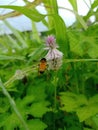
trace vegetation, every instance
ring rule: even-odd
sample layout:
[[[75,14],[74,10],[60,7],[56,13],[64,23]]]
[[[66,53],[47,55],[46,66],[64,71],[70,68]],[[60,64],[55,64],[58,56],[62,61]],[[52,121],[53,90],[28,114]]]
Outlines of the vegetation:
[[[0,20],[3,20],[6,25],[10,28],[13,33],[12,35],[2,35],[0,38],[0,130],[98,130],[98,11],[97,4],[98,6],[98,1],[96,0],[92,3],[89,8],[89,12],[84,16],[79,16],[78,11],[77,0],[68,0],[73,8],[73,10],[66,9],[75,14],[76,19],[75,23],[69,27],[67,27],[58,12],[59,7],[56,0],[36,0],[30,3],[26,0],[25,1],[27,5],[22,7],[18,6],[6,5],[1,5],[0,8],[14,9],[14,11],[5,15],[0,16]],[[38,69],[38,65],[43,57],[47,54],[47,50],[45,50],[45,38],[49,35],[55,36],[57,44],[59,45],[59,49],[63,54],[62,65],[59,69],[55,70],[53,69],[51,70],[47,68],[43,74],[39,74]],[[32,27],[34,31],[22,33],[12,27],[5,19],[9,17],[13,17],[23,14],[30,18],[32,22]],[[39,33],[36,27],[35,23],[41,21],[48,29],[48,31],[43,33],[39,37]],[[36,8],[36,6],[41,4],[42,3],[48,13],[42,15]],[[88,24],[91,16],[95,16],[95,21]],[[44,19],[48,16],[48,20]]]

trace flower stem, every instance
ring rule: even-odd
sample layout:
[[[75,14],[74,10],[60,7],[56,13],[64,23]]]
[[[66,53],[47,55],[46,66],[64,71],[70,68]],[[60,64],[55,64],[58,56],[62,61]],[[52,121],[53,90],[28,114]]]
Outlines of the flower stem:
[[[73,62],[98,62],[98,59],[65,59],[64,62],[68,63]]]

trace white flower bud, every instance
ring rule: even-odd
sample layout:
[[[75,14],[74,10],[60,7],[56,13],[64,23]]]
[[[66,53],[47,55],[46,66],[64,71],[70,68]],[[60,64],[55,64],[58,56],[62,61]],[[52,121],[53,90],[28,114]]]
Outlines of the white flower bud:
[[[19,70],[16,70],[15,75],[16,79],[19,79],[17,80],[22,79],[25,77],[25,73],[24,75],[23,71]]]

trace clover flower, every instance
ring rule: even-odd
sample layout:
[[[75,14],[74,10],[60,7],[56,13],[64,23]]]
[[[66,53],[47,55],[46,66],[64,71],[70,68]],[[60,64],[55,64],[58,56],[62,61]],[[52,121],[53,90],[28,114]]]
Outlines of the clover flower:
[[[54,36],[51,35],[47,37],[46,42],[46,47],[49,49],[59,48],[58,47],[56,43],[56,38],[55,40]]]
[[[62,65],[62,61],[63,53],[56,48],[59,48],[58,44],[57,46],[56,40],[54,36],[51,35],[47,37],[46,42],[46,48],[44,48],[48,50],[48,51],[47,55],[45,57],[47,60],[49,67],[49,69],[53,69],[52,70],[56,69],[56,70]]]
[[[46,56],[44,57],[48,60],[51,60],[61,58],[63,57],[63,53],[59,51],[59,50],[55,48],[56,49],[49,49],[49,50]]]

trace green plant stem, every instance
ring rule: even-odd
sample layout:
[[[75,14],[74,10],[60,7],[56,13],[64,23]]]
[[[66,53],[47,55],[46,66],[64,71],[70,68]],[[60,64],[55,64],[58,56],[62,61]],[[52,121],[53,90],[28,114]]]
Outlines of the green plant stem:
[[[78,62],[98,62],[98,59],[65,59],[64,61],[65,63]],[[24,74],[25,73],[27,75],[29,74],[27,73],[32,73],[34,70],[34,73],[37,69],[36,64],[33,68],[33,66],[28,66],[30,67],[25,68],[22,70]],[[15,75],[13,75],[8,81],[4,83],[4,85],[7,89],[8,88],[10,84],[14,82],[16,79]]]
[[[69,8],[60,7],[59,8],[67,10],[74,14],[75,14],[75,15],[77,19],[81,24],[84,29],[87,30],[88,27],[86,23],[82,17],[83,16],[80,16],[75,10],[67,9]]]
[[[86,5],[90,11],[90,8],[86,0],[83,0]]]
[[[4,83],[4,85],[6,88],[12,83],[15,81],[15,76],[12,76],[8,81]]]
[[[81,71],[81,75],[82,75],[81,78],[81,82],[82,80],[81,85],[81,90],[82,94],[86,95],[85,94],[85,80],[82,74],[85,73],[84,72],[84,66],[85,68],[84,64],[81,64],[81,69],[82,67]]]
[[[68,63],[73,62],[98,62],[98,59],[65,59],[64,62]]]
[[[53,85],[54,83],[54,110],[53,108],[54,116],[54,121],[53,119],[54,123],[54,127],[53,125],[54,130],[55,130],[56,126],[55,125],[55,114],[57,110],[57,103],[56,99],[57,95],[57,80],[58,82],[57,76],[57,72],[54,72]]]
[[[2,91],[6,97],[7,97],[9,101],[11,106],[20,120],[24,128],[24,130],[29,130],[27,124],[26,123],[22,117],[19,111],[16,106],[15,102],[14,101],[11,97],[7,90],[5,88],[2,82],[1,77],[0,79],[0,86],[2,90]]]
[[[55,130],[55,118],[56,106],[56,98],[57,94],[56,85],[53,86],[55,87],[54,94],[54,127],[53,125],[54,130]]]
[[[37,69],[36,66],[32,67],[33,66],[30,66],[22,70],[21,71],[26,75],[28,75],[34,71],[34,73]],[[9,88],[9,85],[12,84],[16,79],[17,81],[17,78],[15,74],[9,79],[9,80],[4,83],[4,86],[7,88]]]
[[[73,64],[73,63],[80,62],[98,62],[98,59],[65,59],[64,62],[67,63],[71,63],[75,74],[76,90],[79,95],[79,90],[78,79],[77,74],[75,70],[75,68]],[[82,93],[86,93],[83,91],[85,91],[84,86],[84,84],[82,84]]]
[[[75,79],[76,87],[76,93],[79,94],[79,88],[78,75],[76,69],[76,64],[74,64],[73,67]]]
[[[58,79],[57,76],[57,72],[53,73],[55,74],[54,79],[54,83],[53,83],[55,88],[54,91],[54,112],[56,112],[57,108],[57,103],[56,99],[57,95],[57,83]]]
[[[56,86],[55,84],[54,96],[54,111],[56,111],[56,99],[57,93]]]

